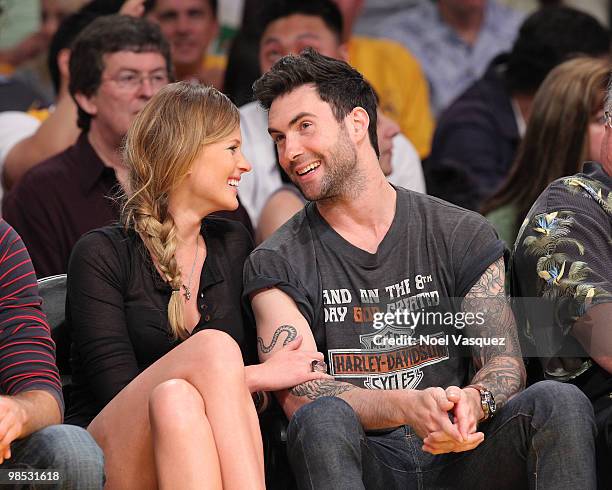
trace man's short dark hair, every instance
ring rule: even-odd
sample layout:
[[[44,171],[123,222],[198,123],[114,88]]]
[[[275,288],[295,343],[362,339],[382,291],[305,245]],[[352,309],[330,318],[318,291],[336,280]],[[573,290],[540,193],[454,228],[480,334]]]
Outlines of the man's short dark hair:
[[[580,55],[600,56],[610,54],[610,32],[592,16],[583,12],[565,6],[551,6],[539,10],[528,17],[522,25],[509,57],[505,79],[510,93],[533,94],[549,72],[557,65],[573,57]]]
[[[73,98],[77,92],[89,97],[99,89],[104,68],[104,55],[122,51],[128,51],[140,53],[154,52],[159,53],[165,58],[169,79],[173,79],[169,45],[163,36],[158,26],[144,19],[120,15],[101,16],[93,21],[82,31],[74,42],[70,58],[70,82],[69,89]],[[91,116],[78,107],[78,126],[86,131],[90,128]]]
[[[320,98],[329,104],[337,121],[342,122],[347,115],[356,107],[362,107],[368,114],[370,121],[368,131],[371,144],[378,157],[379,152],[376,128],[377,122],[377,106],[375,93],[370,85],[359,72],[343,61],[324,56],[319,54],[311,48],[307,48],[299,56],[289,55],[282,58],[265,74],[256,81],[253,86],[254,96],[267,111],[277,97],[287,94],[304,85],[314,85]]]
[[[61,78],[57,57],[60,51],[64,49],[71,49],[74,41],[80,32],[95,19],[99,16],[93,12],[82,10],[70,15],[63,20],[52,38],[50,43],[48,55],[47,64],[55,92],[59,93]]]
[[[343,30],[343,21],[341,13],[335,3],[331,0],[265,0],[262,5],[259,15],[259,23],[262,32],[274,21],[293,15],[303,15],[319,17],[324,23],[337,37],[340,42]]]

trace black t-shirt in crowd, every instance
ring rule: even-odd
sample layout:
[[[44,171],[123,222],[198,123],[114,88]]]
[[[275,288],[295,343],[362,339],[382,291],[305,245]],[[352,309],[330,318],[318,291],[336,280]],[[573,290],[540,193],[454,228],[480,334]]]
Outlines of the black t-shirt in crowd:
[[[315,204],[311,202],[249,256],[244,271],[244,297],[260,289],[277,287],[291,297],[311,327],[319,350],[324,352],[332,374],[336,379],[373,389],[421,389],[432,386],[464,385],[468,380],[470,355],[463,343],[453,341],[462,334],[456,322],[446,320],[458,310],[457,302],[467,293],[488,267],[503,255],[504,247],[491,226],[482,216],[429,196],[397,188],[396,211],[390,228],[374,254],[355,247],[339,235],[320,215]],[[433,316],[415,321],[381,316],[395,311],[440,313],[439,317]]]
[[[109,401],[135,377],[178,344],[171,339],[167,315],[167,308],[172,289],[159,275],[142,240],[134,231],[127,231],[118,225],[98,229],[84,235],[75,246],[69,265],[67,301],[67,317],[72,343],[73,389],[66,422],[86,426]],[[203,220],[201,232],[206,242],[207,254],[200,278],[199,289],[195,297],[201,317],[192,334],[204,329],[215,329],[225,331],[235,339],[242,351],[247,364],[255,361],[255,344],[254,327],[245,325],[248,321],[241,308],[242,276],[243,263],[253,247],[251,238],[242,224],[233,221],[210,217]]]

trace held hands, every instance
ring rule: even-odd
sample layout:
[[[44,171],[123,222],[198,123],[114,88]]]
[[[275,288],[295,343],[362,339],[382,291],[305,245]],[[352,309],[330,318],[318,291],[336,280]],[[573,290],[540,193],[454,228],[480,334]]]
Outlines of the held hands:
[[[452,452],[459,452],[471,450],[478,446],[484,439],[484,434],[477,431],[477,423],[484,415],[480,402],[480,395],[477,390],[470,388],[461,389],[452,385],[444,391],[440,388],[434,388],[442,391],[444,397],[451,407],[448,411],[452,413],[454,420],[453,426],[457,432],[453,433],[442,430],[429,431],[423,439],[423,450],[435,454],[440,454]],[[453,435],[459,434],[459,439]]]
[[[333,377],[323,372],[313,372],[312,361],[323,361],[324,357],[322,353],[313,351],[298,350],[302,343],[303,337],[298,335],[295,340],[289,343],[280,350],[276,352],[262,364],[262,368],[266,369],[265,377],[266,381],[265,391],[276,391],[293,387],[305,382],[317,379],[333,379]]]
[[[0,464],[11,457],[10,444],[21,435],[24,427],[25,413],[18,401],[13,398],[6,396],[0,396]]]

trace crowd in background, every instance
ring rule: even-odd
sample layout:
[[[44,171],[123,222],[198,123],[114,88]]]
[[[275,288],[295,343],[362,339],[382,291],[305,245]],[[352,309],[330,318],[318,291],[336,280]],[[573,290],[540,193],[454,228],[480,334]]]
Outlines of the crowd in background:
[[[552,331],[542,337],[532,329],[542,319],[528,306],[515,305],[521,343],[533,359],[527,366],[530,382],[545,378],[572,382],[591,399],[599,432],[598,457],[605,458],[612,445],[611,369],[606,356],[569,348],[567,338],[585,348],[581,319],[593,305],[609,305],[612,297],[612,196],[609,192],[612,149],[607,150],[606,135],[612,123],[606,94],[611,82],[609,11],[594,2],[589,13],[560,1],[502,2],[495,0],[369,0],[40,0],[39,28],[0,50],[0,161],[3,228],[0,246],[22,240],[33,264],[19,279],[44,277],[69,273],[67,320],[72,321],[74,386],[65,421],[89,428],[112,464],[130,457],[135,469],[147,465],[129,452],[143,447],[105,439],[106,424],[119,424],[125,412],[146,402],[116,396],[132,379],[170,351],[188,366],[211,349],[228,349],[224,338],[212,338],[209,344],[179,353],[174,341],[190,337],[184,324],[196,324],[196,330],[224,330],[241,348],[233,353],[249,364],[256,362],[255,341],[242,327],[252,321],[245,313],[229,318],[214,308],[225,297],[234,296],[233,310],[241,312],[240,290],[222,289],[219,282],[241,281],[242,267],[254,244],[263,243],[311,201],[287,173],[279,153],[282,141],[268,125],[268,112],[253,95],[253,84],[285,56],[311,48],[325,56],[348,63],[370,83],[376,98],[375,146],[381,171],[391,185],[438,198],[486,217],[507,249],[507,292],[517,297],[571,298],[554,317]],[[203,191],[178,186],[180,161],[194,161],[188,135],[150,121],[210,117],[203,108],[189,112],[189,101],[197,100],[218,110],[219,128],[191,128],[207,143],[235,138],[244,158],[229,180],[237,190],[238,206],[196,206],[201,192],[215,193],[214,180]],[[189,227],[171,227],[165,217],[173,212],[169,195],[200,222],[207,215],[229,219],[230,225],[205,224],[212,238],[177,254],[175,235]],[[174,340],[168,344],[164,336],[143,339],[130,322],[147,300],[163,311],[168,299],[177,316],[168,315]],[[210,393],[236,381],[230,368],[223,376],[198,375],[192,383],[210,406],[210,425],[197,425],[197,431],[230,430]],[[193,397],[175,386],[164,386],[150,411],[151,423],[163,435],[167,395],[191,407]],[[256,438],[246,438],[217,453],[222,465],[232,465],[228,452],[240,452],[246,478],[258,478],[258,463],[247,451],[257,446]],[[241,401],[245,392],[277,391],[306,381],[302,375],[274,384],[266,370],[255,390],[247,383],[226,396]],[[193,309],[183,311],[177,301],[199,295],[193,273],[203,269],[205,253],[210,276],[202,275],[200,287],[211,287]],[[125,325],[112,315],[93,318],[95,297],[125,313]],[[244,433],[257,429],[253,411],[241,407],[225,418],[244,421]],[[60,400],[57,368],[51,379],[34,386]],[[137,168],[148,152],[156,156],[166,167]],[[28,385],[2,382],[2,394],[19,395]],[[167,281],[151,281],[136,271],[154,267]],[[99,288],[85,270],[117,285],[115,290]],[[112,484],[138,477],[127,471],[107,474]],[[96,334],[112,324],[111,343],[103,347]],[[225,250],[236,262],[211,262],[214,251]],[[96,235],[88,232],[120,222],[134,234],[119,227]],[[136,190],[151,200],[124,202]],[[151,258],[132,241],[136,233],[141,237]],[[189,85],[215,87],[215,92],[190,91]],[[600,485],[608,484],[609,472],[599,468]],[[600,312],[590,322],[610,325]],[[152,376],[144,385],[151,389],[162,380]],[[572,201],[578,193],[590,196],[587,203]],[[560,361],[554,360],[562,347],[571,352]],[[16,7],[4,0],[4,16]],[[541,345],[557,347],[544,356]],[[160,112],[147,103],[155,97]],[[0,41],[7,23],[0,21]],[[240,136],[231,135],[239,121]],[[219,315],[233,326],[221,325]]]

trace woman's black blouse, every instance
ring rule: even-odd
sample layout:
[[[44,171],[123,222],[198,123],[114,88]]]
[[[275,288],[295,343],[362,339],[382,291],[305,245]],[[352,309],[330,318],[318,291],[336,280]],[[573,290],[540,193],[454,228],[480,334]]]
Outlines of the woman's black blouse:
[[[73,386],[66,418],[66,423],[87,426],[99,411],[124,387],[141,372],[172,349],[178,342],[172,341],[167,318],[167,307],[172,289],[159,275],[140,237],[133,231],[126,231],[119,224],[95,230],[84,235],[75,246],[69,263],[67,301],[67,320],[72,343],[71,356]],[[255,362],[255,332],[241,306],[243,264],[253,247],[251,237],[241,223],[210,217],[203,220],[201,231],[207,246],[207,256],[201,273],[198,293],[196,299],[201,318],[191,334],[210,328],[225,331],[235,339],[241,349],[246,364]]]

